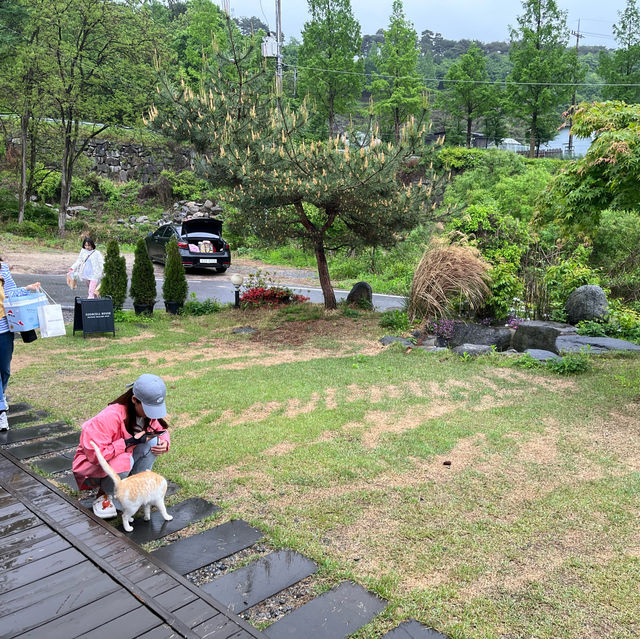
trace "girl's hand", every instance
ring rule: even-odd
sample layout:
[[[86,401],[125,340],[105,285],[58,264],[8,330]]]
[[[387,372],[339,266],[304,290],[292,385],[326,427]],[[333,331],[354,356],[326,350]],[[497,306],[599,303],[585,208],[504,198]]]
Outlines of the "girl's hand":
[[[157,445],[151,447],[151,452],[155,455],[165,454],[168,450],[168,443],[166,440],[158,439]]]
[[[39,290],[41,287],[40,282],[35,282],[35,283],[28,285],[25,288],[32,291],[35,290]]]

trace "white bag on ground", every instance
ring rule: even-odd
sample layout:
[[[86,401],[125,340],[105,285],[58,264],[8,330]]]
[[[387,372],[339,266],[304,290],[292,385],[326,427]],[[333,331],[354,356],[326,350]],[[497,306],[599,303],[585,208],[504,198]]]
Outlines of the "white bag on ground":
[[[66,331],[64,321],[61,305],[57,304],[50,304],[38,307],[38,313],[41,337],[45,338],[49,337],[62,336],[66,335]]]

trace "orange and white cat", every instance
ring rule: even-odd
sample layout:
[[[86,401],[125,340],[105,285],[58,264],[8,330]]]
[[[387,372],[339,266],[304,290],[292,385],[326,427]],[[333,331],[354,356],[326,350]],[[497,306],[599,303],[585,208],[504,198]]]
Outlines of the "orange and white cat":
[[[122,522],[125,532],[130,532],[134,529],[130,524],[133,520],[135,514],[143,505],[144,509],[144,520],[149,522],[151,505],[155,505],[165,520],[169,521],[173,519],[167,512],[164,502],[167,486],[166,479],[153,471],[149,470],[121,479],[104,458],[96,444],[91,441],[101,467],[115,483],[114,495],[119,501],[123,507]]]

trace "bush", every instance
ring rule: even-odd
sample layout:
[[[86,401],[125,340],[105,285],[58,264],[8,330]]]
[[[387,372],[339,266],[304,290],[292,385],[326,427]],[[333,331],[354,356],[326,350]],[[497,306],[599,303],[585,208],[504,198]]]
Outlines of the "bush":
[[[380,320],[380,326],[393,331],[402,333],[408,331],[410,326],[410,322],[406,312],[396,309],[392,309],[382,313]]]
[[[306,302],[309,298],[301,295],[295,294],[288,288],[278,287],[267,288],[261,287],[254,287],[246,290],[240,297],[240,305],[244,308],[255,308],[265,306],[276,306],[284,304]]]
[[[156,300],[156,285],[153,266],[147,251],[144,239],[140,238],[137,242],[134,255],[134,261],[131,279],[130,294],[135,304],[142,305],[153,305]]]
[[[176,239],[172,238],[166,246],[166,260],[164,272],[163,293],[163,298],[165,302],[174,302],[180,304],[184,304],[187,296],[188,290],[184,265],[183,265]]]
[[[588,352],[583,351],[579,352],[566,353],[560,358],[548,360],[545,365],[550,370],[558,374],[563,375],[579,374],[589,369],[590,364]]]
[[[197,301],[195,293],[191,293],[190,299],[185,303],[181,311],[181,315],[200,316],[207,315],[219,312],[223,309],[223,305],[216,300],[207,298],[205,301]]]
[[[104,268],[104,275],[100,287],[100,292],[101,296],[111,296],[115,310],[121,310],[126,299],[127,285],[128,281],[126,269],[126,261],[124,257],[120,255],[119,246],[117,240],[111,239],[108,243],[105,257]]]
[[[181,200],[196,200],[213,198],[208,182],[205,180],[196,176],[194,172],[188,170],[184,170],[177,174],[167,170],[161,171],[161,176],[168,180],[171,185],[174,198]]]

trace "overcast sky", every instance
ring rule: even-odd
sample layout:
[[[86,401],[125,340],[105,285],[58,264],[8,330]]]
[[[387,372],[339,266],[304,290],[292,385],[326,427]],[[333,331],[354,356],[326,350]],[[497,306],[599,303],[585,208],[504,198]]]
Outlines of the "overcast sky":
[[[445,39],[474,39],[484,42],[509,39],[509,25],[517,26],[517,15],[523,12],[520,0],[404,0],[405,15],[412,21],[418,35],[426,29],[441,33]],[[615,42],[612,36],[612,25],[618,21],[618,14],[626,5],[625,0],[556,0],[559,8],[568,11],[568,27],[576,31],[580,19],[580,31],[587,34],[580,44],[614,47]],[[354,15],[360,23],[362,34],[374,34],[379,28],[387,28],[392,6],[392,0],[351,0]],[[282,28],[287,40],[292,36],[299,38],[302,29],[308,17],[306,0],[281,0]],[[229,0],[233,17],[257,16],[275,31],[275,0]],[[221,7],[222,0],[216,0]]]

